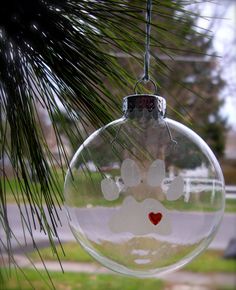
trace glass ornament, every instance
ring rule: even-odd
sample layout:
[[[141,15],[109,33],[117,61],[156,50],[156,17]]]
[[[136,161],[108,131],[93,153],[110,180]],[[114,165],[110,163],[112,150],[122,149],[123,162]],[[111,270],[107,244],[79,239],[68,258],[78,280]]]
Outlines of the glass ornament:
[[[123,117],[114,121],[93,133],[79,148],[72,160],[66,176],[64,191],[69,224],[76,239],[90,255],[107,267],[122,274],[141,277],[151,277],[177,269],[189,262],[207,247],[215,235],[223,215],[225,194],[224,189],[224,181],[221,169],[214,155],[206,143],[194,132],[182,124],[165,117],[166,102],[163,98],[155,95],[138,94],[125,97],[123,103]]]

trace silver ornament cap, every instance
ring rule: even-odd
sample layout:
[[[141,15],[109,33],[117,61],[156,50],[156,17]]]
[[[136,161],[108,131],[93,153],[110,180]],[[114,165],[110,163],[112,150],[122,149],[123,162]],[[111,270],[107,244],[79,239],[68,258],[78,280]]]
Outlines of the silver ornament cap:
[[[133,95],[130,95],[123,98],[123,111],[124,115],[128,117],[143,116],[151,116],[155,119],[162,118],[164,118],[166,114],[166,102],[164,98],[160,96],[148,94],[137,94]]]

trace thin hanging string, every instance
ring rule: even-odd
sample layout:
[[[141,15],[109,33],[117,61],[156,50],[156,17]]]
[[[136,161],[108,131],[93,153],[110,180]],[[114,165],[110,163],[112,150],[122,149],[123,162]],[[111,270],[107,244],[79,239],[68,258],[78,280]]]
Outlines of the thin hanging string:
[[[151,24],[151,18],[152,4],[152,0],[147,0],[146,11],[146,40],[145,45],[144,64],[144,74],[142,78],[142,80],[146,82],[150,80],[149,74],[150,58],[150,42]]]
[[[144,73],[142,77],[137,81],[134,87],[134,90],[135,94],[138,94],[138,87],[140,83],[144,83],[145,84],[149,82],[152,83],[152,84],[154,88],[154,94],[157,94],[157,87],[155,81],[151,79],[149,74],[150,60],[150,42],[151,26],[151,22],[152,4],[152,0],[147,0],[146,7],[146,35],[145,44],[144,63]]]

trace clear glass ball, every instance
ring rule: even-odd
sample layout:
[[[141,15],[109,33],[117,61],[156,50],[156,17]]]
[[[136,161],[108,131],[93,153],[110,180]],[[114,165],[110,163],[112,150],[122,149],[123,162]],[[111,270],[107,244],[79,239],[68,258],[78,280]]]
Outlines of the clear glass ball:
[[[150,117],[150,109],[136,110],[134,114],[128,114],[93,133],[79,148],[73,158],[66,177],[64,190],[69,222],[72,231],[76,239],[90,255],[107,267],[122,274],[141,277],[149,277],[168,272],[183,266],[190,261],[207,247],[216,233],[224,212],[224,181],[221,169],[214,155],[206,143],[194,132],[180,123],[162,116]]]

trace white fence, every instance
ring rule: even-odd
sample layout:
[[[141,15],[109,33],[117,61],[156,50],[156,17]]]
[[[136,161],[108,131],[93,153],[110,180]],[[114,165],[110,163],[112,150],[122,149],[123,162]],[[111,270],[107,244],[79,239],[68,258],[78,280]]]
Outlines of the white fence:
[[[231,186],[233,185],[228,185],[225,187],[226,191],[226,199],[236,199],[236,187],[235,185]]]
[[[184,178],[184,192],[185,200],[187,203],[190,197],[190,192],[195,193],[203,191],[211,191],[211,199],[213,200],[215,196],[216,191],[221,190],[222,190],[223,185],[219,180],[202,178],[202,179],[197,178],[185,177]],[[226,199],[236,199],[236,186],[225,186],[226,195]],[[169,178],[165,178],[163,181],[163,189],[166,190],[170,184],[173,179]]]

